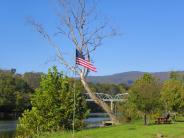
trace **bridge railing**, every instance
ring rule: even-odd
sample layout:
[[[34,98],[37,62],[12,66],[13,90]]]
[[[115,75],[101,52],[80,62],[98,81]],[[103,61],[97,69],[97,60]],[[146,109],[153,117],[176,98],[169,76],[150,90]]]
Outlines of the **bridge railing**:
[[[95,94],[97,97],[98,98],[104,101],[109,102],[107,101],[112,102],[121,102],[126,101],[128,97],[128,93],[118,94],[117,94],[114,96],[104,93],[95,93]],[[88,93],[86,93],[84,94],[86,101],[93,101],[95,100],[91,99]]]

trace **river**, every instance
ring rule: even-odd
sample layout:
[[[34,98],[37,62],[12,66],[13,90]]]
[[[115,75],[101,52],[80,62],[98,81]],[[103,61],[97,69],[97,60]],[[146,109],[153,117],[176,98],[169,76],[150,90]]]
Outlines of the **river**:
[[[0,138],[14,138],[14,136],[16,128],[17,121],[15,120],[9,120],[5,121],[0,121]],[[105,113],[91,113],[89,117],[88,118],[84,120],[86,124],[86,128],[85,129],[91,128],[100,127],[102,123],[102,121],[106,120],[110,120],[109,119]]]
[[[13,120],[9,120],[5,121],[0,121],[0,138],[14,138],[15,131],[16,127],[17,121]]]

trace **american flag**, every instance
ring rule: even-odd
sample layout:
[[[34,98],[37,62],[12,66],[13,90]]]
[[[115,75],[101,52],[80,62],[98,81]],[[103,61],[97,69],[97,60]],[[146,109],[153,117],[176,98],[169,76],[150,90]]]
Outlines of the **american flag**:
[[[86,61],[84,56],[81,52],[76,49],[76,64],[80,65],[92,71],[97,72],[96,67],[93,65],[87,60]]]

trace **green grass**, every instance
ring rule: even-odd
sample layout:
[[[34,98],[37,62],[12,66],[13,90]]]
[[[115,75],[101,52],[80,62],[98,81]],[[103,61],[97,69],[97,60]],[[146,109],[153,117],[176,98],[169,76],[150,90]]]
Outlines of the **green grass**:
[[[152,125],[146,126],[142,125],[142,122],[137,122],[135,123],[127,124],[116,126],[101,128],[92,129],[80,131],[75,133],[75,138],[157,138],[157,135],[160,134],[167,138],[184,138],[184,123],[180,123],[161,125]],[[58,133],[48,134],[38,138],[72,138],[72,134],[68,132],[62,133],[64,132],[56,132]]]

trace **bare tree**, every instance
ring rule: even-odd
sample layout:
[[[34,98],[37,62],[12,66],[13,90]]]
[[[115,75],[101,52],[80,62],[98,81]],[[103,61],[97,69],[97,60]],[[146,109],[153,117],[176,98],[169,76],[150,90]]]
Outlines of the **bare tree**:
[[[116,31],[111,27],[109,25],[107,21],[103,20],[102,16],[101,19],[97,17],[96,10],[96,6],[95,2],[91,3],[90,2],[92,1],[88,0],[58,0],[58,3],[62,11],[62,15],[61,12],[58,15],[58,16],[60,20],[60,24],[57,28],[58,31],[56,33],[57,35],[60,34],[64,36],[70,41],[72,42],[74,48],[81,52],[85,57],[85,59],[91,61],[91,56],[96,49],[102,44],[102,41],[106,38],[117,35]],[[33,20],[28,20],[40,34],[48,41],[51,46],[55,48],[57,57],[59,60],[61,64],[62,64],[68,69],[78,74],[85,89],[89,95],[95,102],[97,104],[105,110],[111,119],[114,124],[120,123],[119,122],[117,118],[113,113],[108,105],[104,102],[95,96],[95,95],[90,88],[86,80],[89,70],[83,67],[69,64],[65,59],[63,52],[58,45],[55,44],[50,36],[44,29],[40,24]]]

